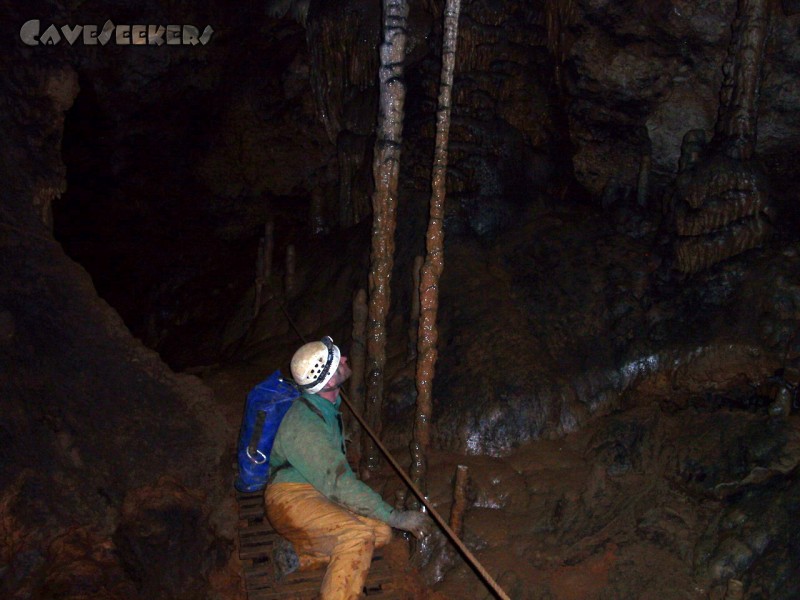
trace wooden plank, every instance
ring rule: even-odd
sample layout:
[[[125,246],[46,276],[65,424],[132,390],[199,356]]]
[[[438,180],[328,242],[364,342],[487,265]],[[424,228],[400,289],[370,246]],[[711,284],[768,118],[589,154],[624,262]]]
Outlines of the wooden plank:
[[[264,493],[264,489],[252,492],[243,492],[235,491],[237,499],[245,500],[251,498],[262,497]]]
[[[392,588],[382,589],[375,591],[371,591],[367,590],[364,595],[369,598],[393,598],[402,597],[400,591],[396,589]]]
[[[318,596],[319,591],[318,589],[311,592],[282,591],[268,590],[260,590],[248,595],[249,600],[312,600]]]
[[[253,591],[259,589],[274,589],[274,578],[271,574],[256,578],[252,578],[248,579],[248,591]]]
[[[273,545],[275,540],[274,536],[262,535],[254,535],[240,538],[240,548],[253,548],[257,546],[262,546],[267,551],[271,551]]]
[[[271,562],[264,562],[260,563],[256,563],[251,565],[245,565],[243,569],[245,573],[248,577],[251,575],[256,577],[268,571],[271,575],[273,570],[272,567]]]
[[[264,501],[262,496],[255,496],[253,497],[243,498],[237,502],[240,507],[249,507],[247,508],[256,507],[264,507]]]
[[[239,558],[243,560],[265,558],[270,558],[271,553],[270,549],[266,549],[260,546],[250,548],[240,548],[239,553]]]
[[[264,499],[263,495],[259,494],[253,494],[255,495],[237,496],[237,502],[240,507],[244,507],[261,506],[263,507],[264,503]]]
[[[242,497],[237,500],[238,505],[241,507],[263,506],[264,501],[263,496],[254,496]]]
[[[265,573],[261,575],[255,576],[250,576],[248,579],[248,587],[253,589],[257,588],[270,587],[274,587],[274,576],[271,570],[269,573]]]
[[[240,507],[239,514],[240,519],[246,519],[258,518],[263,519],[265,515],[264,514],[263,506],[256,506],[252,507]]]
[[[321,582],[325,574],[325,570],[319,569],[309,571],[299,571],[286,575],[280,582],[281,585],[293,586],[305,584],[310,581],[314,581]]]
[[[264,522],[253,524],[249,524],[248,526],[240,528],[239,532],[240,536],[247,536],[255,534],[263,533],[267,533],[277,535],[269,522],[265,520]]]
[[[295,597],[306,594],[318,594],[322,583],[322,578],[304,581],[289,585],[281,583],[275,587],[273,592],[276,598],[281,597]]]
[[[249,595],[249,600],[314,600],[318,598],[319,590],[301,592],[293,591],[268,591],[258,592],[253,595]]]
[[[275,582],[273,576],[271,568],[267,565],[261,565],[257,571],[253,571],[247,578],[248,600],[281,600],[314,598],[319,591],[325,571],[321,570],[291,573],[279,582]],[[393,578],[391,572],[377,573],[371,569],[364,588],[366,597],[384,600],[397,600],[401,598],[393,587]]]
[[[370,573],[365,584],[366,586],[379,587],[393,581],[393,574],[389,572],[384,573],[375,575],[370,571]]]
[[[275,542],[275,538],[271,536],[259,535],[255,535],[247,537],[240,537],[240,548],[253,548],[259,546],[261,546],[270,552]]]

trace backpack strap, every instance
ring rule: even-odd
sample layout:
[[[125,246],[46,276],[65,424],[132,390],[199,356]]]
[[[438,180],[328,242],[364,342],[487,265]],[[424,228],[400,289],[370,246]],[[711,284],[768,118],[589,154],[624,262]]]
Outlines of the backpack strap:
[[[272,483],[275,477],[280,471],[289,467],[290,463],[286,461],[272,469],[270,469],[269,477],[267,483],[268,485]]]
[[[261,453],[258,449],[259,442],[261,438],[266,418],[266,411],[262,410],[258,410],[250,440],[247,449],[247,456],[256,464],[263,464],[266,459],[263,453]]]
[[[300,396],[297,400],[304,404],[304,405],[321,419],[325,421],[324,416],[320,410],[315,406],[304,396]]]
[[[321,411],[315,406],[304,396],[301,396],[297,399],[300,401],[308,408],[313,412],[321,419],[325,422],[325,419]],[[344,443],[344,432],[341,414],[337,412],[337,421],[339,429],[340,434],[342,439],[342,445],[341,449],[343,453],[346,453],[346,449]]]

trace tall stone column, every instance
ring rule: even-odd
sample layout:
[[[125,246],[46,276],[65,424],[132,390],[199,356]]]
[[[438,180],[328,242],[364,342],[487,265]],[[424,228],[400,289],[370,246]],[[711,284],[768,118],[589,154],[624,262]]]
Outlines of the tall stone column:
[[[374,153],[373,169],[375,184],[373,199],[373,220],[367,330],[367,353],[365,414],[367,422],[379,437],[382,429],[381,417],[386,356],[386,322],[391,299],[390,282],[394,260],[397,198],[405,96],[406,90],[403,78],[403,65],[405,56],[408,4],[403,0],[383,0],[383,27],[384,39],[380,49],[381,65],[379,71],[380,88],[378,129]],[[376,447],[370,438],[364,436],[362,473],[366,474],[378,467],[379,458]]]

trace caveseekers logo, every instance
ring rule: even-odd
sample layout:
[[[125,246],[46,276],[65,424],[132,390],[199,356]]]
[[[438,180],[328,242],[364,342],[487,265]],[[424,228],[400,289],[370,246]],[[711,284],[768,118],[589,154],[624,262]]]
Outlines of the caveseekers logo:
[[[190,25],[116,25],[108,19],[99,31],[97,25],[63,25],[59,27],[51,24],[43,30],[40,20],[34,19],[23,24],[20,30],[20,37],[23,43],[30,46],[47,45],[56,45],[65,40],[70,46],[80,40],[84,45],[105,45],[113,40],[116,45],[188,45],[207,44],[215,31],[207,25],[201,33],[197,27]]]

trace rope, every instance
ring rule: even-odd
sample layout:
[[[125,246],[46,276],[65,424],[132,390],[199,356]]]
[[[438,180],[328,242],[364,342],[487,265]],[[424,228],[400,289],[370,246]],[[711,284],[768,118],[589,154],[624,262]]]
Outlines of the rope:
[[[478,572],[484,580],[502,600],[510,600],[508,596],[461,540],[417,487],[369,427],[360,415],[356,412],[343,390],[339,390],[343,400],[356,418],[400,476],[426,508],[437,523],[463,554],[468,561]]]
[[[410,488],[447,536],[456,546],[465,558],[475,569],[487,584],[501,600],[510,600],[509,597],[473,554],[466,546],[410,478],[358,412],[355,409],[344,391],[340,387],[340,394],[343,401],[357,420],[374,442],[406,485]],[[300,331],[286,309],[285,305],[281,302],[280,307],[292,328],[304,344],[308,342]]]

